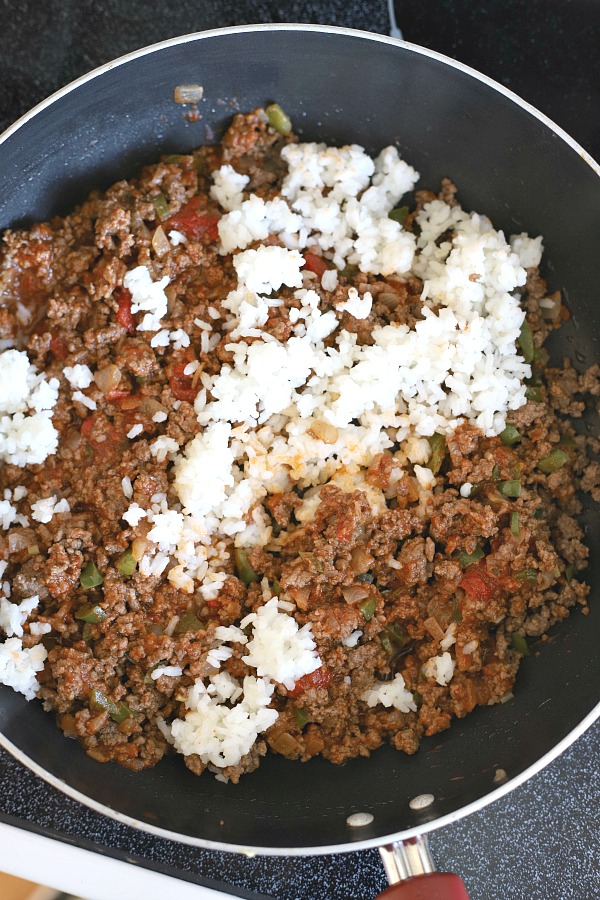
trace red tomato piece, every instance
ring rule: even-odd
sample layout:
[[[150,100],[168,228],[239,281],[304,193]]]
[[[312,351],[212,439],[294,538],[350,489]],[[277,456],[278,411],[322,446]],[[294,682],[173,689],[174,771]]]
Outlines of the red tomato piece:
[[[174,215],[169,218],[165,224],[168,228],[180,231],[190,240],[199,241],[203,236],[210,242],[218,241],[218,225],[219,217],[213,214],[206,213],[203,204],[203,199],[199,197],[194,197]]]
[[[488,573],[485,561],[471,565],[464,572],[459,585],[465,592],[469,598],[475,600],[483,602],[487,601],[491,598],[494,588],[493,580]]]
[[[127,397],[131,396],[131,392],[129,391],[115,389],[110,391],[106,395],[106,399],[112,402],[117,402]]]
[[[59,335],[53,334],[50,343],[50,351],[56,359],[63,360],[68,356],[69,352],[66,341]]]
[[[330,671],[326,666],[322,666],[311,673],[303,676],[296,682],[294,688],[288,692],[291,697],[298,697],[308,689],[316,687],[325,687],[331,683],[331,675]]]
[[[328,267],[323,258],[307,251],[303,255],[305,260],[303,268],[317,275],[320,279]]]
[[[192,380],[191,376],[184,375],[184,369],[188,363],[181,363],[175,367],[169,381],[169,387],[175,399],[193,403],[198,393],[198,388],[193,386]]]
[[[131,293],[126,288],[120,288],[117,293],[118,309],[116,315],[117,320],[120,325],[130,333],[136,332],[136,320],[134,315],[131,310],[132,298]]]

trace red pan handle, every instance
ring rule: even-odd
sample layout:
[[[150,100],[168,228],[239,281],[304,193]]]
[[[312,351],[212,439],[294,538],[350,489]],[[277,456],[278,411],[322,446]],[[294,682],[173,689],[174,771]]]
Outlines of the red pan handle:
[[[428,900],[470,900],[465,885],[458,875],[450,873],[433,872],[416,877],[407,879],[393,885],[378,895],[377,900]]]

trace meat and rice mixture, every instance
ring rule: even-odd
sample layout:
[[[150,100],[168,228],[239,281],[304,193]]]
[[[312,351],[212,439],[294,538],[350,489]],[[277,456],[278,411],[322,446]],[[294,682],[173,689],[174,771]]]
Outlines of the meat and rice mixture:
[[[520,662],[577,603],[586,611],[587,586],[578,578],[586,563],[576,487],[597,497],[598,465],[587,457],[598,449],[570,423],[584,411],[585,394],[598,397],[598,366],[581,376],[566,359],[562,368],[550,368],[543,340],[569,313],[538,273],[543,241],[520,233],[507,240],[484,216],[463,211],[447,178],[438,195],[414,188],[419,175],[389,146],[373,160],[359,147],[298,143],[279,108],[236,116],[221,144],[162,161],[90,198],[70,216],[3,235],[0,323],[0,497],[0,682],[42,702],[68,737],[78,738],[92,758],[143,770],[174,749],[197,775],[207,768],[232,782],[256,767],[267,749],[303,761],[319,754],[336,763],[371,752],[386,740],[407,753],[476,707],[510,700]]]

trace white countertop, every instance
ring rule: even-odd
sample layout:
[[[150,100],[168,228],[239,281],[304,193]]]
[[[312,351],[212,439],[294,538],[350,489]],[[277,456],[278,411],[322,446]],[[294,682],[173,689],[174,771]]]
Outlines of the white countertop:
[[[156,900],[215,900],[229,895],[156,872],[141,866],[133,859],[124,862],[47,837],[32,833],[27,830],[0,823],[0,870],[12,875],[27,879],[88,900]]]

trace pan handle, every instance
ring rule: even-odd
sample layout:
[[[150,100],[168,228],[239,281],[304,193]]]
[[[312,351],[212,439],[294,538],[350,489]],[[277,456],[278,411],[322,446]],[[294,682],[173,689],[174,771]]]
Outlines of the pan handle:
[[[377,900],[417,900],[470,900],[463,881],[457,874],[433,872],[405,880],[393,885],[378,895]]]
[[[466,886],[457,874],[436,872],[434,860],[431,855],[426,835],[418,835],[407,839],[380,847],[380,852],[390,887],[378,895],[377,900],[433,900],[469,900]]]

